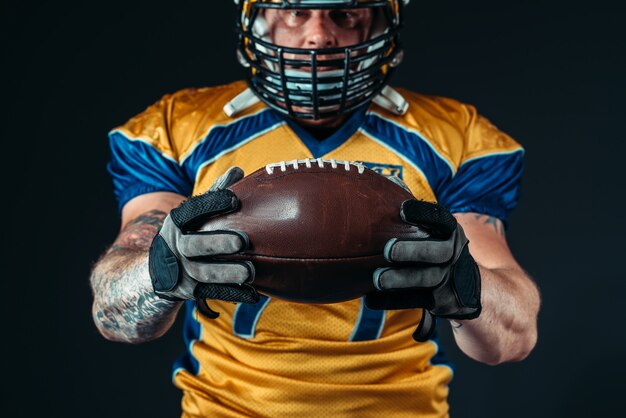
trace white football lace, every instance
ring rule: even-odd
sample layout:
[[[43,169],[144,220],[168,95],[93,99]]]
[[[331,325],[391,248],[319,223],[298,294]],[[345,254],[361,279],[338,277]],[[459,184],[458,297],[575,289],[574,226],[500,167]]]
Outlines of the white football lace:
[[[303,165],[307,168],[312,168],[314,163],[320,168],[324,168],[326,164],[330,164],[333,169],[336,169],[342,165],[345,171],[350,171],[351,167],[352,166],[356,167],[358,174],[362,174],[364,172],[365,168],[364,164],[360,162],[343,160],[328,159],[316,158],[318,159],[307,158],[307,159],[284,161],[273,163],[266,165],[266,172],[269,174],[273,174],[275,168],[280,168],[281,172],[285,172],[290,165],[295,170],[299,169],[299,165]]]

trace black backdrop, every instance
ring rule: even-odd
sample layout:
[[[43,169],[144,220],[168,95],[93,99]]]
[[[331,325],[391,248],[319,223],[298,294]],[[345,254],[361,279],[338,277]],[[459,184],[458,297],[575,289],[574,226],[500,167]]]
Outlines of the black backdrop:
[[[105,164],[108,159],[107,132],[165,94],[186,87],[220,84],[241,76],[234,57],[233,6],[229,0],[159,2],[142,0],[95,2],[1,3],[2,83],[2,165],[5,194],[3,206],[2,346],[10,349],[3,356],[2,416],[107,417],[178,416],[180,394],[170,383],[170,363],[183,349],[179,323],[161,340],[137,346],[106,342],[91,323],[88,276],[91,264],[114,238],[120,225]],[[480,111],[527,148],[527,163],[520,206],[513,212],[508,237],[515,255],[538,282],[543,296],[538,347],[525,362],[491,367],[466,359],[453,344],[445,327],[442,338],[457,371],[451,386],[452,417],[572,417],[611,416],[621,404],[626,347],[620,303],[624,303],[624,275],[617,267],[623,252],[621,210],[620,163],[625,152],[623,131],[609,126],[619,121],[624,82],[624,37],[616,30],[623,20],[617,8],[529,0],[489,2],[413,1],[407,11],[407,25],[403,33],[407,54],[392,83],[427,93],[447,96],[476,105]]]

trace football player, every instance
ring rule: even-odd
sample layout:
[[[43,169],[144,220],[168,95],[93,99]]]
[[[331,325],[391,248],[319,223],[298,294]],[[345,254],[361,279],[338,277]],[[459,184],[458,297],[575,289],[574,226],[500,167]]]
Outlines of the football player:
[[[537,287],[512,256],[504,236],[508,213],[516,206],[523,163],[523,148],[479,114],[475,108],[448,98],[427,96],[387,85],[404,54],[398,37],[407,0],[238,0],[238,57],[247,79],[222,86],[182,90],[166,96],[110,133],[111,161],[109,166],[121,214],[121,231],[114,243],[95,265],[91,276],[94,321],[104,337],[116,341],[139,343],[159,338],[169,330],[184,305],[184,337],[187,350],[174,365],[173,381],[183,391],[182,412],[184,417],[287,416],[378,417],[448,417],[448,386],[453,372],[440,351],[433,325],[437,316],[450,323],[457,346],[472,359],[492,365],[524,359],[536,345],[539,298]],[[240,252],[250,244],[244,230],[199,235],[185,234],[185,226],[236,209],[237,198],[227,186],[268,163],[295,159],[357,160],[409,188],[417,199],[397,208],[405,222],[423,226],[433,233],[430,238],[410,241],[391,239],[384,252],[392,267],[377,269],[372,278],[377,291],[360,299],[328,305],[297,304],[258,294],[254,288],[254,266],[248,263],[209,262],[207,256]]]

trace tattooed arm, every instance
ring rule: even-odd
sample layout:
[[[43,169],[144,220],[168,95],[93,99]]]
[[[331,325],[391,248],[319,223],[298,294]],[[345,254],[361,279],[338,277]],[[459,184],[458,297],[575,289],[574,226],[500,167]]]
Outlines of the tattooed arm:
[[[495,217],[477,214],[468,213],[455,215],[469,239],[469,250],[479,267],[481,274],[481,300],[483,309],[479,318],[473,320],[451,321],[454,337],[460,349],[470,357],[482,362],[493,365],[508,361],[518,361],[523,359],[532,351],[537,339],[537,318],[540,302],[539,292],[533,281],[519,265],[511,253],[506,241],[502,222]]]
[[[130,201],[124,208],[122,214],[122,228],[114,243],[101,257],[94,266],[90,279],[94,300],[92,311],[94,321],[101,334],[109,340],[122,342],[137,343],[153,340],[165,334],[172,325],[182,303],[160,299],[154,294],[148,270],[148,251],[152,241],[167,214],[185,198],[174,193],[158,192],[140,196]]]

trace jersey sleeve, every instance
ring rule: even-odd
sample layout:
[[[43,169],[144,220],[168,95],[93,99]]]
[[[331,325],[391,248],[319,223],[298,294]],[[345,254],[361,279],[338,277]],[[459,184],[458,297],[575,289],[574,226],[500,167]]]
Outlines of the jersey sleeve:
[[[466,128],[466,140],[460,163],[455,173],[441,189],[437,199],[453,213],[473,212],[493,216],[501,220],[507,226],[509,212],[516,207],[519,198],[523,167],[524,149],[509,136],[498,129],[486,118],[477,114],[473,107],[468,106],[468,120]]]
[[[192,183],[179,164],[176,148],[169,134],[168,107],[168,100],[167,96],[160,101],[146,109],[145,111],[109,133],[109,139],[111,158],[107,168],[112,177],[115,195],[120,213],[126,203],[135,197],[148,193],[162,191],[172,192],[187,196],[192,193]]]

